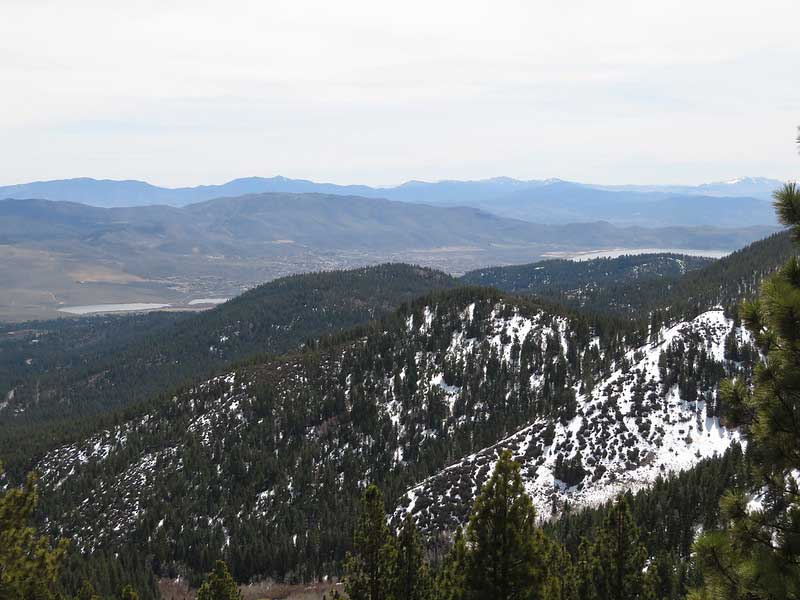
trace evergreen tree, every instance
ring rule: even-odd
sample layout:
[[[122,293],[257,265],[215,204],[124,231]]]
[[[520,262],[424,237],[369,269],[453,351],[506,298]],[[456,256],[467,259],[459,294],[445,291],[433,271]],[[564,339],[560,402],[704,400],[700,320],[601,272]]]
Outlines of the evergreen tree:
[[[652,590],[654,597],[658,600],[678,600],[685,597],[686,591],[681,588],[679,570],[682,566],[682,562],[667,553],[662,551],[658,553],[655,558],[648,567],[646,579],[648,584]]]
[[[198,591],[197,600],[244,600],[238,586],[231,575],[227,565],[224,561],[220,560],[216,562],[212,572],[208,574],[207,578]]]
[[[387,524],[382,495],[377,486],[372,484],[367,487],[362,500],[362,512],[354,533],[353,552],[348,554],[345,563],[344,588],[350,600],[384,600],[390,597],[396,553],[393,536]]]
[[[0,495],[0,597],[4,600],[46,600],[55,597],[55,587],[61,565],[66,552],[67,543],[64,539],[55,547],[51,544],[51,540],[45,536],[39,536],[31,523],[38,500],[35,476],[30,475],[22,488],[11,488]],[[0,465],[0,479],[2,476],[2,465]]]
[[[762,485],[760,506],[749,505],[749,498],[744,493],[731,491],[722,498],[721,511],[727,527],[723,530],[706,533],[695,545],[696,561],[702,572],[704,583],[691,596],[696,599],[763,600],[800,598],[800,493],[796,474],[800,468],[800,262],[793,256],[780,270],[763,283],[760,297],[741,306],[742,321],[753,335],[765,360],[755,368],[752,389],[739,380],[725,382],[720,391],[727,409],[729,423],[744,428],[750,443],[749,455]],[[781,222],[790,228],[794,242],[800,242],[800,187],[791,182],[775,193],[775,205]]]
[[[583,577],[583,589],[594,587],[594,592],[598,597],[616,600],[640,600],[650,597],[650,591],[645,578],[644,570],[646,565],[647,553],[639,537],[639,532],[633,520],[628,502],[624,496],[620,496],[611,507],[602,526],[596,534],[596,540],[588,564],[590,569]]]
[[[456,532],[452,548],[438,572],[435,583],[434,596],[437,600],[462,600],[465,594],[467,557],[468,559],[466,543],[462,530],[459,528]]]
[[[578,597],[582,600],[600,600],[606,597],[599,588],[600,584],[605,581],[603,567],[595,550],[595,545],[591,542],[587,540],[583,540],[578,549],[575,566],[576,570],[576,584]]]
[[[565,548],[554,543],[550,545],[549,559],[547,569],[549,573],[542,588],[541,597],[547,600],[585,600],[579,594],[577,572],[571,556]]]
[[[658,343],[660,338],[661,329],[663,325],[663,316],[660,310],[656,310],[651,313],[649,329],[649,342],[654,345]]]
[[[536,513],[531,500],[525,491],[520,472],[520,465],[514,461],[509,451],[502,451],[493,473],[476,500],[467,531],[468,555],[466,574],[466,596],[469,600],[490,598],[498,600],[536,599],[543,598],[550,574],[547,567],[550,544],[540,529],[536,527]]]
[[[392,600],[427,600],[431,593],[431,583],[428,568],[424,561],[424,552],[413,515],[406,515],[397,538],[396,547],[396,555],[393,578]]]

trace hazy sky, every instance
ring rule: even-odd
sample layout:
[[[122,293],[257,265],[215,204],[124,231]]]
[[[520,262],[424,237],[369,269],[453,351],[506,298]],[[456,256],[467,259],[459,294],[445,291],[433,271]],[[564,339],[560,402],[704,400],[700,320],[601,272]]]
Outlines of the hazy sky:
[[[797,178],[800,164],[793,141],[800,118],[800,4],[797,0],[603,0],[453,1],[244,1],[0,0],[0,184],[78,176],[143,179],[166,186],[217,183],[240,176],[277,174],[343,183],[393,184],[409,179],[472,179],[504,175],[527,179],[552,177],[604,183],[692,183],[750,175]]]

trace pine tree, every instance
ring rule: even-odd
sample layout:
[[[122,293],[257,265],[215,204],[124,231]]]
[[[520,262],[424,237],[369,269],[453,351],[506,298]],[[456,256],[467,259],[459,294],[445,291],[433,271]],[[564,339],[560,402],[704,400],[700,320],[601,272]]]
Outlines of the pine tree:
[[[753,335],[764,359],[755,369],[752,389],[740,380],[724,382],[719,392],[726,407],[728,424],[741,427],[747,435],[750,445],[748,455],[763,486],[761,507],[749,506],[749,498],[741,492],[728,492],[719,504],[726,529],[707,533],[695,543],[696,562],[703,574],[703,586],[693,592],[692,597],[697,599],[752,600],[800,599],[800,491],[796,475],[800,465],[800,261],[793,256],[780,270],[764,282],[759,297],[742,305],[740,312],[744,324]],[[791,182],[775,193],[775,204],[780,221],[789,228],[795,243],[800,242],[800,186]]]
[[[594,547],[594,582],[597,592],[601,598],[608,598],[612,600],[641,600],[649,597],[649,590],[645,580],[644,572],[647,556],[644,546],[640,541],[638,529],[633,520],[628,502],[625,496],[619,496],[611,507],[601,528],[597,533],[597,540]]]
[[[378,487],[373,484],[367,487],[362,500],[362,513],[354,531],[353,552],[348,554],[345,563],[344,588],[350,600],[384,600],[390,597],[396,552],[393,536],[387,524],[382,495]]]
[[[654,597],[658,600],[678,600],[685,597],[685,590],[681,589],[680,582],[680,575],[675,566],[680,566],[681,562],[676,557],[664,552],[659,552],[649,566],[646,575],[647,583],[653,591]]]
[[[231,575],[227,565],[224,561],[218,560],[213,569],[199,589],[197,596],[197,600],[244,600],[238,586]]]
[[[577,593],[580,600],[600,600],[605,598],[606,590],[599,589],[602,584],[606,579],[604,575],[603,566],[595,550],[595,545],[591,542],[584,539],[579,546],[575,565]]]
[[[664,322],[662,313],[658,310],[651,312],[649,328],[649,341],[652,345],[656,345],[659,342],[661,330]]]
[[[475,600],[489,598],[500,600],[534,599],[543,598],[550,574],[546,568],[550,543],[536,524],[536,513],[531,500],[525,491],[520,472],[520,465],[514,461],[509,451],[502,451],[493,473],[476,500],[467,531],[468,553],[466,573],[466,599]]]
[[[396,547],[396,554],[393,577],[392,600],[427,600],[431,593],[431,583],[428,568],[424,561],[424,553],[413,515],[406,515],[397,538]]]
[[[67,543],[64,539],[54,547],[46,536],[39,536],[31,523],[38,500],[35,476],[30,475],[22,488],[10,488],[0,496],[0,597],[4,600],[26,600],[30,598],[45,600],[55,597],[55,588],[60,569],[66,553]],[[3,472],[0,463],[0,478]]]
[[[542,588],[541,597],[547,600],[585,600],[579,593],[577,571],[570,555],[565,547],[552,543],[550,549],[547,569],[548,575]]]

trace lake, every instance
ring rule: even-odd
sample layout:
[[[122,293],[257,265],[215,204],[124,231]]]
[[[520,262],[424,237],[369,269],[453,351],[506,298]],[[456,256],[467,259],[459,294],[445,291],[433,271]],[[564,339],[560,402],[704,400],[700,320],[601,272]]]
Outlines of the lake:
[[[706,257],[713,258],[721,258],[730,254],[730,251],[690,249],[680,248],[615,248],[611,249],[588,251],[562,252],[550,252],[543,255],[546,259],[564,259],[580,261],[598,258],[616,258],[625,255],[658,254],[663,253],[667,253]]]
[[[147,303],[125,303],[123,304],[107,304],[80,306],[63,307],[57,310],[71,314],[82,315],[102,313],[121,312],[129,312],[153,310],[171,307],[171,304]]]

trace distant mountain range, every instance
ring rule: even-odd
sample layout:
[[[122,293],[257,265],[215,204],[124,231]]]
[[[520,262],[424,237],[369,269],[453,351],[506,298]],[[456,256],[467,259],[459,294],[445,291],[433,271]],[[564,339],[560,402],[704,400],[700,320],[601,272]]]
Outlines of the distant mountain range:
[[[287,247],[297,252],[317,251],[326,252],[357,251],[407,252],[417,250],[440,251],[450,249],[467,252],[478,248],[495,254],[522,249],[541,251],[626,247],[641,248],[664,246],[685,248],[733,250],[772,230],[767,226],[735,229],[676,227],[663,228],[621,227],[600,221],[552,226],[503,217],[470,207],[434,206],[351,196],[318,194],[268,193],[210,200],[180,208],[156,205],[126,208],[99,208],[76,203],[41,200],[0,200],[0,243],[41,243],[51,248],[74,243],[85,244],[92,253],[128,248],[129,255],[162,253],[233,258],[267,257],[286,254]]]
[[[316,193],[376,198],[441,206],[469,206],[499,215],[540,223],[565,223],[604,220],[617,224],[650,226],[699,225],[734,227],[775,224],[774,212],[768,200],[781,182],[763,178],[744,178],[696,186],[604,186],[583,184],[555,179],[523,181],[504,177],[473,181],[408,182],[395,187],[373,187],[361,185],[339,185],[278,177],[269,178],[253,177],[233,180],[225,184],[178,188],[159,187],[140,181],[97,180],[86,178],[36,182],[0,187],[0,198],[35,199],[75,202],[106,208],[152,205],[184,206],[217,198],[262,193]]]

